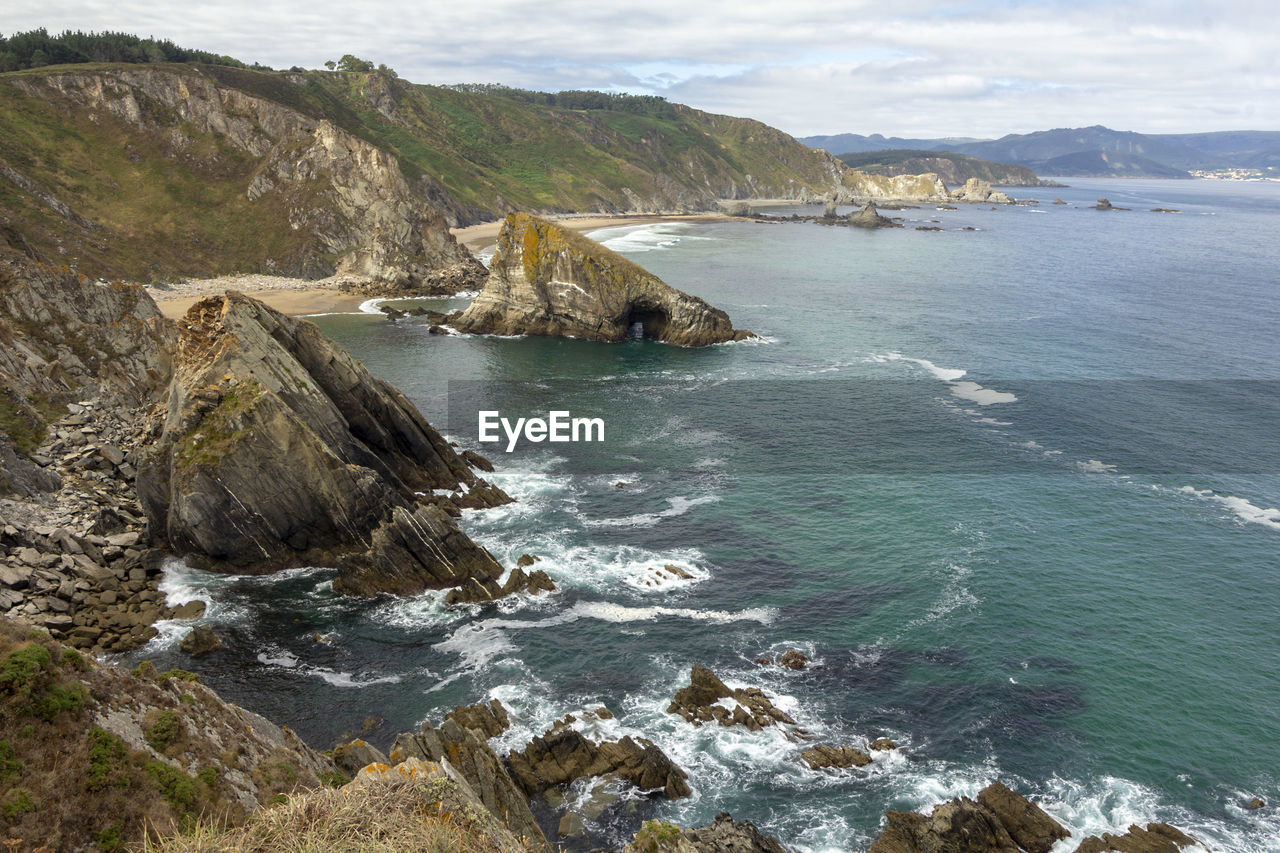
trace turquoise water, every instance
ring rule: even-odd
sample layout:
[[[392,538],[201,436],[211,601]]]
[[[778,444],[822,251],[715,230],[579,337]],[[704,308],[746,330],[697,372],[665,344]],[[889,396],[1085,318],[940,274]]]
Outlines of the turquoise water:
[[[865,850],[889,808],[921,809],[999,778],[1042,801],[1073,830],[1094,833],[1161,818],[1193,831],[1217,850],[1280,850],[1275,811],[1245,812],[1250,796],[1280,802],[1279,512],[1280,316],[1276,293],[1280,184],[1079,180],[1027,207],[902,210],[907,229],[871,232],[804,225],[710,223],[611,228],[593,235],[675,285],[719,306],[766,341],[687,351],[637,339],[617,346],[566,340],[428,336],[425,328],[358,314],[315,318],[325,331],[406,393],[455,440],[489,454],[517,505],[467,516],[463,525],[507,565],[532,552],[562,588],[555,596],[447,612],[438,594],[354,603],[331,594],[327,569],[240,580],[175,569],[170,595],[211,597],[208,619],[231,637],[231,652],[193,664],[175,649],[173,627],[140,656],[200,669],[219,691],[327,746],[373,714],[375,744],[459,704],[499,696],[518,722],[501,745],[518,747],[560,715],[604,702],[619,716],[605,733],[643,733],[689,769],[695,797],[680,803],[644,803],[641,813],[699,825],[726,808],[802,851]],[[781,733],[690,726],[664,709],[694,663],[708,664],[732,684],[760,685],[821,741],[857,745],[886,734],[901,746],[866,770],[837,775],[808,771]],[[607,421],[604,444],[524,446],[511,454],[476,443],[475,411],[482,406],[525,417],[560,408]],[[754,658],[797,647],[816,661],[802,673],[754,666]],[[618,842],[636,828],[621,809],[595,826],[589,844]],[[653,571],[673,562],[695,577],[677,583]],[[1101,194],[1129,212],[1085,210]]]

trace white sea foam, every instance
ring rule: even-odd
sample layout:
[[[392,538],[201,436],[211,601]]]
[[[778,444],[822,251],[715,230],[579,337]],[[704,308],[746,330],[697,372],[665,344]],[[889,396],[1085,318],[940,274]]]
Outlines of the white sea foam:
[[[383,313],[379,310],[379,306],[389,300],[386,298],[374,298],[363,301],[359,306],[358,311],[362,313],[377,315]]]
[[[1243,522],[1263,525],[1272,529],[1280,530],[1280,508],[1262,508],[1244,498],[1228,495],[1217,494],[1212,490],[1198,490],[1190,486],[1184,486],[1178,491],[1212,501],[1225,507]]]
[[[719,501],[719,497],[714,494],[695,498],[679,496],[666,499],[669,505],[668,509],[651,513],[642,513],[624,517],[604,519],[582,519],[585,526],[592,527],[652,527],[664,519],[681,516],[687,513],[694,507]]]
[[[272,646],[257,654],[256,659],[263,665],[287,670],[308,676],[318,678],[335,687],[348,688],[361,688],[377,684],[390,683],[398,683],[403,678],[399,675],[391,675],[368,678],[357,678],[354,673],[338,671],[325,667],[309,665],[287,650]]]
[[[1112,474],[1116,473],[1117,469],[1115,465],[1106,463],[1095,459],[1090,459],[1086,461],[1076,461],[1075,466],[1081,471],[1087,473]]]
[[[665,222],[640,225],[614,226],[590,232],[587,236],[607,247],[624,255],[669,249],[683,241],[708,240],[712,238],[694,236],[686,233],[689,227],[686,223]]]
[[[875,363],[882,363],[900,361],[913,363],[923,368],[935,378],[948,384],[954,396],[983,406],[1014,402],[1018,399],[1013,393],[986,388],[974,381],[960,381],[968,374],[966,369],[941,367],[926,359],[910,357],[897,352],[870,355],[866,360]]]

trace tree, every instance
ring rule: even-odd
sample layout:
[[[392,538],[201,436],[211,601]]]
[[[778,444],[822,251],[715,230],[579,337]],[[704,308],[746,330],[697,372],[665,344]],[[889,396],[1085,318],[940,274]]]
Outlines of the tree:
[[[329,60],[324,63],[324,65],[327,69],[331,71],[335,70],[336,66],[336,62],[332,60]]]
[[[374,70],[374,66],[372,62],[360,59],[350,54],[346,54],[337,62],[337,70],[347,72],[368,72]]]

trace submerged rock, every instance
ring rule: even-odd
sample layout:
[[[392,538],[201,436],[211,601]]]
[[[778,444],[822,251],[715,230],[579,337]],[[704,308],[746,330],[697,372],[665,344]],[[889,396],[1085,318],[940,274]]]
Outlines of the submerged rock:
[[[600,341],[623,341],[637,322],[647,337],[683,346],[700,346],[755,337],[749,332],[734,329],[727,314],[698,298],[676,290],[627,259],[569,229],[527,214],[511,213],[504,222],[485,288],[454,324],[459,331],[506,335],[554,335]]]
[[[802,760],[813,770],[826,769],[846,769],[852,767],[862,767],[872,763],[871,756],[857,749],[846,746],[840,746],[818,745],[804,751],[801,755]]]

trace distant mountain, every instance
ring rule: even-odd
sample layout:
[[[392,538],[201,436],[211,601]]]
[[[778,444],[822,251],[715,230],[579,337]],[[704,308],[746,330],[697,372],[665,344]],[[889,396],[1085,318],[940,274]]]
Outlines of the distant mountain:
[[[1011,134],[995,140],[932,139],[904,140],[852,134],[801,138],[800,142],[838,154],[871,150],[868,146],[910,148],[963,154],[991,161],[1027,166],[1040,174],[1071,176],[1187,177],[1190,170],[1204,171],[1238,169],[1270,171],[1280,176],[1280,131],[1238,131],[1192,134],[1142,134],[1094,126],[1082,128],[1062,128],[1026,134]]]
[[[803,144],[811,147],[823,149],[837,156],[845,154],[890,150],[952,150],[951,146],[984,141],[973,137],[952,137],[941,139],[924,139],[888,137],[878,134],[867,136],[849,133],[835,135],[803,137],[797,140]]]
[[[1000,186],[1034,186],[1057,185],[1052,182],[1041,181],[1032,170],[1022,166],[987,161],[965,155],[939,151],[911,149],[891,149],[867,152],[839,154],[839,158],[853,169],[873,174],[892,176],[899,175],[912,175],[931,172],[936,173],[948,187],[961,187],[970,179],[975,178]]]

